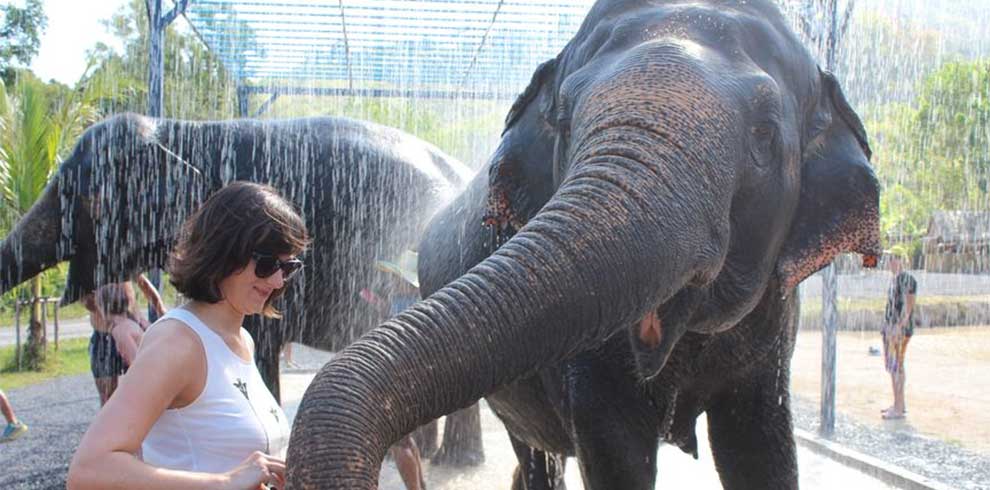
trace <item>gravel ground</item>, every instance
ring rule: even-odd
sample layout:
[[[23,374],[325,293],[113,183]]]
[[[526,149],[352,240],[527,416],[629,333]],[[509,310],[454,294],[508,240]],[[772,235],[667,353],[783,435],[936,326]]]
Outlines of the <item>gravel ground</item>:
[[[90,422],[99,409],[99,399],[91,375],[87,374],[58,378],[51,381],[6,392],[18,417],[29,426],[29,431],[20,438],[12,442],[0,445],[0,475],[3,475],[3,489],[17,490],[64,489],[67,470],[72,456]],[[300,366],[290,369],[283,365],[283,372],[287,374],[313,372],[330,358],[330,354],[294,344],[294,360]],[[300,389],[294,396],[301,397]]]
[[[964,449],[959,446],[921,435],[911,430],[909,426],[888,426],[887,430],[880,430],[838,413],[836,417],[835,435],[832,440],[844,446],[893,464],[958,489],[973,490],[990,490],[990,458]],[[819,426],[818,406],[796,396],[791,399],[796,426],[810,432],[817,433]]]
[[[30,426],[29,432],[15,442],[0,445],[0,464],[7,489],[59,489],[65,487],[65,476],[71,456],[88,424],[98,409],[98,398],[90,376],[86,374],[66,378],[7,392],[19,417]],[[884,432],[860,425],[840,415],[837,424],[836,441],[861,452],[876,456],[912,471],[963,489],[990,489],[990,459],[942,442],[907,432]],[[427,475],[438,488],[472,488],[509,476],[514,463],[501,425],[485,410],[488,465],[465,474],[426,466]],[[331,355],[297,345],[293,348],[293,360],[300,367],[284,370],[293,379],[287,383],[286,398],[295,398],[286,409],[293,412],[304,387],[315,370]],[[802,455],[802,487],[845,486],[830,480],[840,469],[826,462],[816,462],[811,455]],[[817,430],[817,408],[797,398],[795,404],[796,426],[811,431]],[[663,479],[669,483],[697,481],[699,467],[671,448],[667,448],[675,468],[686,464],[684,478]],[[382,488],[400,490],[402,486],[391,464],[387,463],[382,475]],[[682,488],[719,488],[713,473],[707,485],[688,485]],[[581,488],[573,467],[569,486]],[[863,483],[853,483],[851,488],[867,488]],[[853,476],[840,480],[847,483]]]
[[[99,408],[99,400],[91,375],[84,375],[59,378],[52,381],[6,392],[18,417],[29,426],[29,431],[20,438],[12,442],[0,445],[0,467],[4,476],[4,488],[16,490],[65,489],[65,478],[72,455],[89,423]]]

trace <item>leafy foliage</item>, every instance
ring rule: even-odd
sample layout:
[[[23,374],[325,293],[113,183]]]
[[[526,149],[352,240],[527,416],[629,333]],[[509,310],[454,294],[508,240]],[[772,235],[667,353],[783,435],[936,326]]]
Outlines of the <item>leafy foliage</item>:
[[[164,44],[164,112],[168,117],[187,119],[221,119],[234,117],[236,109],[236,87],[220,61],[195,35],[178,32],[173,23],[166,30]],[[89,78],[102,80],[103,85],[117,85],[99,104],[101,111],[107,114],[127,111],[147,113],[149,26],[144,0],[132,0],[103,24],[107,30],[121,41],[123,47],[120,53],[100,42],[90,52],[90,62],[95,68]]]
[[[37,54],[40,46],[40,36],[47,27],[47,17],[44,12],[41,0],[27,0],[23,9],[9,3],[0,7],[0,14],[2,14],[2,24],[0,24],[0,73],[6,83],[10,84],[13,74],[11,68],[17,64],[27,66]]]
[[[882,227],[885,235],[909,240],[925,233],[932,210],[988,210],[988,183],[990,179],[990,60],[947,62],[923,80],[912,104],[890,103],[867,112],[867,125],[871,130],[877,150],[874,163],[884,187],[881,202]]]
[[[0,81],[0,177],[0,225],[5,235],[11,225],[23,216],[40,197],[52,175],[85,127],[97,119],[99,115],[91,103],[104,95],[105,87],[98,83],[79,83],[75,91],[58,84],[45,85],[28,71],[17,72],[14,84],[9,88]],[[30,281],[29,292],[21,288],[10,293],[5,302],[12,303],[15,298],[36,298],[58,293],[50,286],[64,282],[63,269],[55,268]],[[36,305],[31,311],[31,328],[26,352],[28,368],[38,368],[44,364],[45,349],[40,328],[40,308]]]

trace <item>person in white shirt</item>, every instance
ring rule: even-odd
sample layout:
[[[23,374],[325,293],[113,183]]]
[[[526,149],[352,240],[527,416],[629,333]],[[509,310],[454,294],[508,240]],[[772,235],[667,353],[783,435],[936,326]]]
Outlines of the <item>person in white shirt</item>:
[[[170,281],[189,302],[170,311],[148,329],[127,375],[84,435],[69,467],[68,489],[257,489],[263,485],[284,486],[285,456],[290,427],[284,413],[266,388],[253,361],[254,342],[241,325],[246,315],[279,316],[271,302],[281,294],[289,278],[303,267],[297,257],[309,242],[305,225],[293,207],[268,186],[235,181],[214,194],[186,221],[169,264]]]

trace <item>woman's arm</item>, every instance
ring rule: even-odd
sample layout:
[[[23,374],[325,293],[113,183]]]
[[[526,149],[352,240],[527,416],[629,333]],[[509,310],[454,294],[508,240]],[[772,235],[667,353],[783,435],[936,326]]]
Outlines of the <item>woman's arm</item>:
[[[67,487],[74,490],[101,489],[237,489],[257,489],[261,482],[278,482],[284,473],[284,462],[258,454],[249,455],[240,466],[227,473],[216,474],[176,471],[154,467],[143,462],[136,456],[144,439],[161,414],[170,406],[183,406],[193,401],[205,387],[206,361],[202,344],[188,328],[174,324],[171,328],[156,328],[147,334],[134,362],[109,401],[97,415],[84,436],[71,462]]]
[[[136,278],[136,284],[149,303],[159,316],[164,315],[166,311],[165,305],[158,291],[150,281],[142,274]]]
[[[907,293],[905,297],[904,309],[899,322],[899,326],[902,330],[906,329],[907,325],[911,318],[915,305],[916,299],[916,295],[912,293]]]
[[[111,326],[110,331],[120,354],[127,366],[131,366],[134,362],[139,347],[142,341],[144,331],[140,325],[130,318],[124,315],[112,315],[109,319]]]

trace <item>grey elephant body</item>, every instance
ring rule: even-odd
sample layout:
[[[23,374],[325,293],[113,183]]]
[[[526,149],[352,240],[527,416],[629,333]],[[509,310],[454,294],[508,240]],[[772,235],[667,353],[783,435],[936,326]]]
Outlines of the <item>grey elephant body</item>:
[[[360,299],[360,289],[384,287],[382,275],[374,270],[375,261],[394,258],[404,249],[415,247],[430,216],[463,187],[470,170],[432,145],[398,130],[352,119],[329,117],[282,120],[247,120],[199,122],[154,119],[132,114],[111,117],[87,130],[48,187],[45,194],[0,246],[0,294],[60,261],[71,261],[64,302],[71,302],[102,284],[123,280],[152,267],[163,267],[183,219],[201,202],[228,181],[243,180],[271,184],[302,211],[313,242],[303,258],[306,268],[290,285],[280,306],[284,316],[273,329],[262,326],[260,318],[249,318],[246,325],[259,340],[259,364],[271,386],[277,383],[278,353],[284,338],[322,349],[339,350],[375,324],[376,313]]]
[[[377,467],[388,445],[411,427],[485,397],[506,424],[520,465],[514,478],[514,489],[562,488],[563,456],[576,456],[587,489],[654,489],[660,440],[696,451],[695,418],[707,411],[714,460],[725,488],[797,488],[797,469],[787,388],[798,305],[793,293],[797,284],[843,252],[858,252],[873,266],[879,251],[879,188],[870,167],[866,131],[831,74],[821,71],[770,0],[655,1],[598,0],[574,38],[556,58],[541,65],[509,113],[500,144],[487,167],[426,231],[420,254],[420,279],[428,298],[359,339],[318,374],[299,408],[288,455],[288,488],[377,488]],[[362,441],[335,437],[360,429]]]
[[[796,296],[784,297],[777,287],[770,287],[758,306],[730,330],[714,334],[686,333],[674,348],[660,374],[645,382],[640,375],[626,335],[616,334],[595,347],[504,386],[485,397],[489,405],[506,426],[519,460],[514,490],[562,489],[565,458],[580,457],[587,465],[588,488],[653,488],[656,477],[656,454],[659,442],[670,443],[697,457],[698,446],[695,426],[697,417],[708,411],[713,445],[727,488],[792,488],[796,485],[797,471],[789,404],[789,366],[796,336],[798,303]],[[424,295],[428,295],[475,266],[499,246],[490,229],[478,226],[489,213],[487,166],[452,204],[438,213],[427,229],[420,250],[420,274]],[[538,189],[539,170],[531,169],[529,183]],[[531,195],[535,207],[545,204]],[[751,462],[738,457],[748,452]]]

